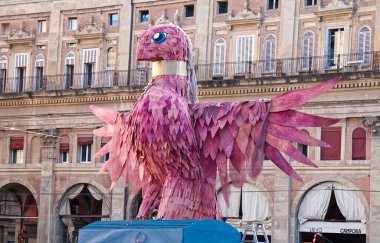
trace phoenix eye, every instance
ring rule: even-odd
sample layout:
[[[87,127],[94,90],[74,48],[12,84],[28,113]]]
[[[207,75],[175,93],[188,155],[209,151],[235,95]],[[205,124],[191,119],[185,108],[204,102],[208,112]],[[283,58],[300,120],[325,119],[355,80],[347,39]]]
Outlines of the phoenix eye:
[[[160,32],[156,32],[158,33],[154,34],[151,40],[151,41],[155,43],[160,44],[164,42],[166,38],[166,33]]]

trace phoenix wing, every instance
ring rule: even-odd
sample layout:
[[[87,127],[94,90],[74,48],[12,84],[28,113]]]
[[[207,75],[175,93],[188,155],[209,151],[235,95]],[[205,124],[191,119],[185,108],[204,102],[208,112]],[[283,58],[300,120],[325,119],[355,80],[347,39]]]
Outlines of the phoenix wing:
[[[230,182],[237,187],[241,187],[244,183],[247,176],[254,179],[259,175],[263,167],[264,156],[270,159],[273,163],[287,174],[297,180],[302,181],[301,177],[296,173],[283,156],[282,153],[297,161],[307,165],[316,167],[316,165],[293,146],[292,142],[313,146],[329,147],[329,145],[302,132],[297,128],[304,127],[318,127],[329,126],[336,123],[337,119],[324,118],[296,111],[291,109],[303,104],[313,98],[334,87],[340,78],[335,78],[323,83],[307,88],[288,92],[276,97],[271,100],[223,103],[216,104],[204,103],[195,104],[190,107],[192,111],[194,125],[201,154],[204,160],[214,162],[210,167],[214,168],[216,164],[225,200],[228,204],[229,187],[227,186]]]

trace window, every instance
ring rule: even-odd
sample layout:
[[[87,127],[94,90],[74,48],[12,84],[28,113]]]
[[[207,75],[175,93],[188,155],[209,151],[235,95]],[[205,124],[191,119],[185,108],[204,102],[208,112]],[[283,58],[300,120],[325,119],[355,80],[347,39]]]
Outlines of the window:
[[[245,36],[238,36],[236,39],[236,43],[235,62],[236,60],[235,69],[235,74],[244,74],[249,68],[250,62],[252,61],[253,53],[253,36],[251,35],[247,35]]]
[[[0,35],[8,35],[9,33],[9,23],[2,23],[0,27],[1,27],[0,30]]]
[[[278,9],[278,1],[280,0],[268,0],[268,9]]]
[[[340,160],[341,152],[341,127],[322,127],[321,134],[321,140],[329,144],[331,147],[325,148],[327,147],[322,147],[321,150],[321,160]]]
[[[9,163],[12,164],[19,164],[24,163],[24,138],[22,137],[11,137],[10,142],[10,150]]]
[[[109,26],[114,26],[118,25],[118,13],[113,13],[109,14]]]
[[[149,11],[147,10],[144,10],[140,11],[140,22],[143,23],[147,23],[149,20]]]
[[[371,36],[371,32],[369,28],[367,27],[363,27],[358,31],[357,42],[357,46],[358,60],[362,61],[362,65],[364,65],[368,66],[370,62],[370,53]]]
[[[86,163],[91,162],[91,158],[93,138],[92,136],[88,135],[89,136],[84,136],[78,137],[79,153],[79,162],[82,163]]]
[[[85,88],[93,87],[95,86],[96,72],[96,68],[98,49],[96,48],[92,49],[84,49],[83,52],[83,83],[82,87]]]
[[[308,146],[304,144],[297,144],[297,148],[299,152],[300,151],[304,156],[308,157]],[[309,132],[305,130],[301,130],[301,132],[303,132],[305,134],[309,135]]]
[[[224,75],[225,71],[225,57],[226,45],[225,40],[221,39],[218,39],[215,44],[214,53],[214,58],[213,73],[215,76],[220,75]]]
[[[223,216],[227,218],[241,219],[245,221],[264,221],[270,219],[272,215],[270,209],[268,200],[264,193],[260,191],[257,187],[250,183],[246,182],[241,188],[237,188],[231,184],[227,185],[230,189],[226,192],[229,193],[229,202],[230,204],[228,208],[224,199],[223,190],[218,192],[217,199],[220,204],[221,211]]]
[[[339,28],[335,29],[329,29],[328,32],[328,37],[327,42],[328,40],[327,46],[328,60],[327,67],[329,68],[337,66],[338,62],[338,55],[343,54],[344,42],[344,28]]]
[[[26,53],[18,53],[20,54],[15,54],[15,67],[14,72],[15,70],[14,76],[15,74],[14,85],[14,92],[25,92],[26,70],[28,58],[28,54]]]
[[[314,49],[314,36],[313,32],[306,32],[302,37],[301,60],[301,70],[311,70],[312,66],[312,60]]]
[[[68,43],[65,45],[69,48],[73,48],[77,46],[77,43],[73,42],[69,43]]]
[[[317,5],[317,0],[305,0],[305,6],[312,6]]]
[[[217,14],[224,14],[228,13],[228,2],[226,1],[218,1],[217,4]]]
[[[105,146],[111,139],[111,137],[102,137],[101,142],[101,147]],[[108,161],[110,157],[110,153],[109,152],[107,153],[102,157],[100,162],[103,163],[107,162]]]
[[[0,59],[0,93],[4,92],[6,87],[7,79],[7,68],[8,64],[7,61],[7,57],[5,56],[1,56]]]
[[[44,59],[43,55],[39,54],[40,55],[37,55],[35,63],[35,74],[34,87],[34,91],[37,91],[41,89],[43,85],[43,75]]]
[[[70,141],[68,136],[65,135],[60,138],[60,143],[59,147],[60,153],[60,162],[63,163],[68,163],[69,161],[69,149]]]
[[[366,133],[365,129],[361,128],[357,128],[353,131],[352,138],[352,160],[365,160],[366,158]]]
[[[43,33],[47,31],[47,21],[45,20],[39,20],[38,23],[38,32]]]
[[[73,52],[68,52],[65,59],[65,80],[64,89],[68,89],[73,87],[74,83],[74,71],[75,57]]]
[[[185,8],[185,17],[193,17],[194,15],[194,5],[186,5]]]
[[[68,30],[76,30],[77,28],[77,18],[69,18],[68,21]]]
[[[265,39],[264,44],[264,73],[272,73],[275,71],[276,45],[276,39],[274,35],[270,35]]]

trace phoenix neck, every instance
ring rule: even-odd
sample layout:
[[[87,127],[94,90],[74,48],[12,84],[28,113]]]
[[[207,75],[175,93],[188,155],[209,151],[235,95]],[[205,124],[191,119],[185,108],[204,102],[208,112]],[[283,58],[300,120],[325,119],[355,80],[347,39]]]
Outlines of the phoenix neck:
[[[167,75],[174,75],[183,76],[187,77],[187,62],[183,61],[169,61],[163,60],[161,61],[156,61],[152,63],[152,78],[155,78],[156,76]]]

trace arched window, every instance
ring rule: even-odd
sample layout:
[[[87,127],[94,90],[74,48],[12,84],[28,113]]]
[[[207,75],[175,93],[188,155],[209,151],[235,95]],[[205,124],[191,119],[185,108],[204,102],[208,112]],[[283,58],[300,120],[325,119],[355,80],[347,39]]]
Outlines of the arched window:
[[[107,51],[106,59],[107,57],[106,64],[106,68],[109,70],[114,70],[116,65],[116,53],[115,49],[111,47],[111,49],[110,47]]]
[[[34,90],[37,91],[41,89],[43,85],[44,61],[44,57],[42,54],[38,54],[36,57],[35,62],[35,75]]]
[[[225,69],[225,59],[226,43],[224,39],[219,39],[215,42],[214,55],[214,65],[213,72],[214,76],[224,75]]]
[[[275,67],[276,49],[276,39],[274,35],[270,35],[265,39],[264,44],[264,73],[271,73],[275,71]]]
[[[366,158],[366,132],[364,128],[360,128],[360,127],[354,130],[352,134],[352,159],[355,160],[365,160]]]
[[[65,61],[65,80],[64,89],[68,89],[74,86],[74,70],[75,60],[75,56],[73,52],[69,52],[66,54]]]
[[[6,87],[7,73],[7,65],[8,67],[7,57],[4,55],[0,57],[0,93],[4,92]]]
[[[309,31],[311,32],[306,32],[302,37],[301,58],[302,56],[301,63],[301,70],[307,70],[311,69],[312,65],[312,58],[314,51],[314,36],[313,32]]]
[[[369,65],[370,60],[370,56],[369,54],[370,50],[371,38],[371,32],[369,28],[367,27],[363,27],[359,29],[357,37],[357,46],[358,60],[362,61],[362,65]]]

